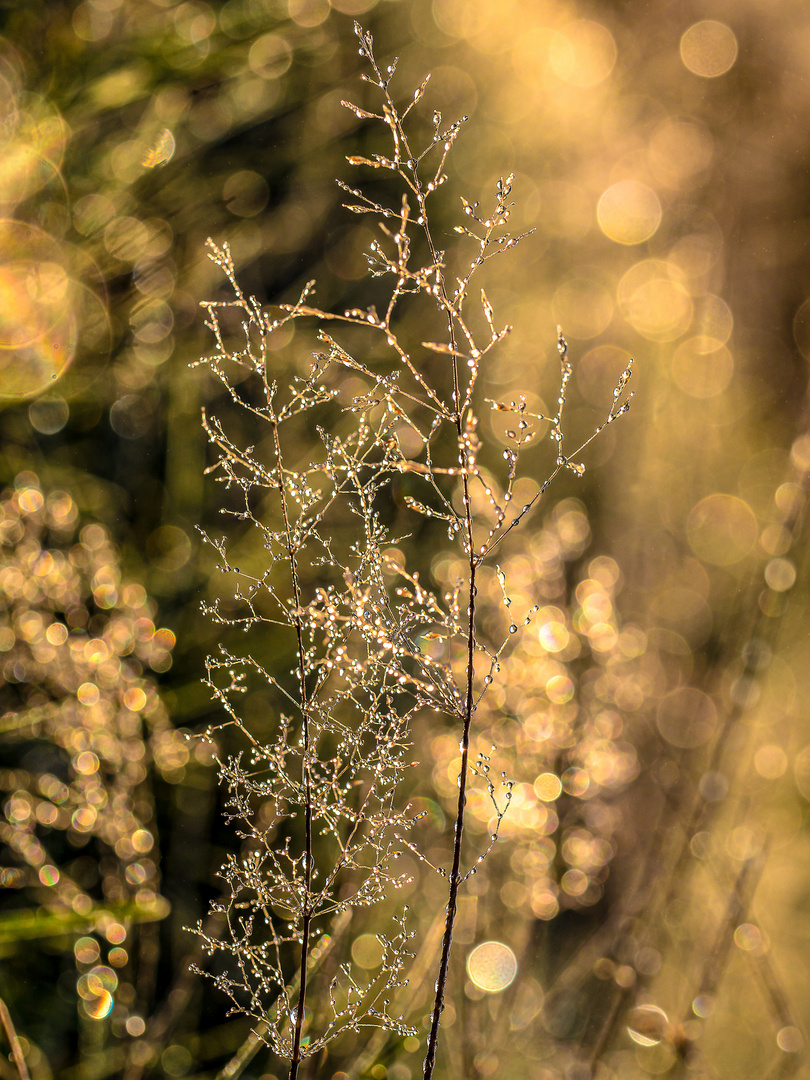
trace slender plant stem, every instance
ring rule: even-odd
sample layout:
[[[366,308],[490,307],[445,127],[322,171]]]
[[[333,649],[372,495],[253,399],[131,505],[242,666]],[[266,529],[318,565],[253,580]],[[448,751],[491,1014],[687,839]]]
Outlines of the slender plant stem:
[[[457,910],[457,899],[461,877],[460,873],[461,851],[465,809],[470,735],[473,701],[474,649],[475,585],[476,563],[471,551],[467,686],[459,781],[459,793],[454,834],[453,858],[439,972],[424,1065],[424,1080],[429,1080],[433,1075],[440,1023],[443,1010],[454,924]]]
[[[21,1080],[29,1080],[29,1074],[20,1043],[10,1014],[4,1001],[0,998],[0,1020],[6,1035],[18,1073]]]
[[[274,417],[272,423],[277,465],[277,485],[279,491],[290,567],[294,606],[292,616],[296,631],[298,654],[299,678],[303,730],[302,781],[305,788],[305,804],[304,901],[302,925],[299,996],[296,1008],[289,1080],[296,1080],[301,1060],[301,1042],[307,984],[307,967],[312,916],[311,894],[312,874],[312,781],[309,757],[310,753],[310,738],[305,670],[305,655],[302,625],[300,615],[300,591],[292,532],[283,477],[282,457],[277,422]]]
[[[466,539],[469,559],[469,572],[466,686],[459,780],[459,792],[454,833],[453,857],[439,971],[423,1070],[424,1080],[430,1080],[434,1072],[441,1017],[443,1011],[459,888],[461,881],[460,867],[465,811],[471,725],[474,703],[475,611],[477,559],[473,543],[472,516],[469,486],[469,453],[464,441],[464,418],[462,412],[455,329],[451,304],[447,295],[443,273],[439,272],[439,286],[447,318],[453,356],[452,362],[454,407],[459,446]],[[439,260],[430,231],[422,188],[415,176],[423,226],[434,264],[438,266]]]

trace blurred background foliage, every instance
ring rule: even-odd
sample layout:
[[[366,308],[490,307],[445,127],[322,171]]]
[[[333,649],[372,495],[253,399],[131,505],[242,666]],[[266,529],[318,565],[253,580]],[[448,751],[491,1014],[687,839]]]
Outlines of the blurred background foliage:
[[[635,356],[637,396],[630,416],[589,448],[586,475],[559,483],[548,522],[536,516],[525,549],[510,554],[519,596],[546,605],[535,637],[508,659],[495,709],[481,717],[481,746],[495,742],[518,788],[489,872],[475,878],[457,941],[456,997],[445,1017],[444,1076],[673,1076],[784,1077],[804,1069],[810,957],[810,749],[805,502],[810,459],[806,365],[810,357],[809,203],[810,11],[800,0],[652,0],[642,5],[609,0],[185,0],[11,0],[0,5],[0,470],[4,487],[1,648],[4,811],[0,983],[36,1077],[214,1076],[249,1034],[243,1021],[224,1022],[222,1000],[185,970],[194,946],[183,928],[205,916],[223,854],[236,844],[217,811],[219,796],[207,752],[181,738],[213,718],[199,675],[216,639],[198,607],[215,592],[213,560],[194,528],[221,529],[199,413],[219,392],[194,361],[209,345],[197,303],[225,294],[203,243],[229,241],[244,289],[266,302],[291,300],[314,277],[320,306],[362,304],[370,224],[342,211],[335,176],[354,182],[344,155],[375,149],[374,134],[339,102],[360,97],[354,17],[374,33],[381,59],[398,53],[403,97],[432,71],[427,107],[473,118],[452,156],[444,229],[449,236],[460,194],[488,205],[498,175],[515,172],[515,225],[535,233],[492,270],[485,286],[498,318],[516,327],[489,378],[493,396],[522,391],[539,410],[556,395],[556,324],[563,325],[576,367],[568,430],[584,437],[602,417],[618,372]],[[419,1072],[420,1041],[379,1042],[346,1047],[310,1075],[405,1080]],[[453,791],[455,734],[426,730],[421,795],[438,844]],[[279,366],[305,363],[310,343],[298,323],[279,340]],[[427,943],[421,981],[432,982],[433,909],[411,902]],[[246,1076],[284,1075],[264,1051],[244,1065]],[[487,940],[498,945],[483,975],[467,954]],[[64,649],[60,623],[86,635],[82,649]],[[360,939],[354,961],[374,967],[373,941]],[[429,567],[437,582],[452,582],[455,567],[443,560]],[[487,810],[471,802],[473,831],[487,832]],[[516,981],[491,974],[517,957]],[[417,979],[410,1006],[428,1011]],[[503,441],[495,413],[483,434]]]

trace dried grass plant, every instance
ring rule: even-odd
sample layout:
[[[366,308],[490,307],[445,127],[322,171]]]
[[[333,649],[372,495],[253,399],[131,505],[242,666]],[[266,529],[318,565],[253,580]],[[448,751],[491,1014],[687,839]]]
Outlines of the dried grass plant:
[[[525,399],[486,400],[486,372],[510,329],[499,325],[484,290],[473,299],[472,283],[484,266],[525,237],[509,234],[512,176],[498,180],[491,212],[464,198],[457,251],[444,251],[431,217],[435,197],[447,181],[447,161],[466,118],[447,126],[438,111],[426,127],[417,110],[429,83],[426,78],[402,108],[390,93],[397,62],[379,67],[370,34],[356,26],[359,45],[378,104],[370,109],[343,102],[359,118],[384,129],[391,144],[385,152],[348,158],[351,165],[389,175],[399,194],[372,196],[341,182],[351,212],[376,218],[380,230],[367,255],[375,304],[336,312],[313,305],[313,283],[273,314],[242,292],[228,247],[211,244],[211,257],[228,279],[233,298],[203,303],[216,348],[201,361],[224,386],[228,416],[203,415],[216,460],[209,470],[224,487],[225,512],[236,526],[222,537],[204,535],[219,557],[219,571],[237,587],[206,607],[231,642],[230,629],[242,628],[253,645],[242,651],[224,643],[208,663],[207,683],[226,718],[205,733],[223,747],[219,760],[229,816],[243,841],[242,853],[222,866],[224,936],[205,938],[210,976],[296,1077],[303,1063],[344,1033],[371,1027],[404,1039],[418,1030],[396,1004],[416,945],[404,910],[380,941],[379,965],[358,975],[335,928],[348,939],[352,913],[386,904],[403,880],[396,860],[414,858],[445,880],[446,903],[423,1069],[426,1080],[434,1074],[460,890],[495,845],[515,782],[493,770],[492,755],[474,736],[479,716],[490,722],[489,694],[498,685],[518,634],[541,611],[542,599],[513,602],[508,577],[495,560],[516,550],[521,529],[560,472],[583,474],[582,449],[628,409],[630,368],[621,373],[602,425],[574,452],[565,445],[564,412],[572,369],[564,337],[558,339],[561,374],[556,407],[546,415],[530,411]],[[427,722],[453,732],[457,786],[452,832],[443,861],[422,846],[411,774],[415,723]],[[294,335],[296,349],[313,323],[318,337],[309,359],[284,386],[274,378],[275,342],[302,319],[305,330]],[[446,550],[457,570],[452,581],[429,584],[424,551]],[[466,840],[471,791],[487,805],[487,833]],[[548,469],[530,497],[512,503],[528,457],[530,471]],[[498,413],[506,423],[505,449],[486,436],[482,412]],[[480,591],[494,582],[509,616],[502,627],[491,602],[478,604]],[[546,438],[551,446],[551,463],[533,448]],[[240,437],[246,416],[250,423],[249,445]],[[252,549],[242,527],[260,542]],[[262,706],[242,711],[246,699]]]

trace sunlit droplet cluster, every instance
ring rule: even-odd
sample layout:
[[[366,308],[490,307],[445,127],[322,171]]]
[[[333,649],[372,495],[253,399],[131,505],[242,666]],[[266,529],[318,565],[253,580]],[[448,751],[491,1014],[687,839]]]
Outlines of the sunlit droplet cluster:
[[[43,491],[34,473],[22,473],[0,502],[0,732],[5,744],[5,765],[0,771],[3,811],[0,827],[3,887],[26,892],[63,934],[84,926],[95,934],[77,939],[74,950],[79,973],[77,988],[86,1016],[103,1019],[111,1011],[121,969],[127,966],[129,929],[134,922],[163,917],[167,909],[160,892],[153,807],[148,780],[152,769],[175,782],[182,777],[189,750],[172,728],[151,672],[163,672],[170,666],[174,634],[154,624],[156,608],[142,587],[122,579],[117,550],[101,524],[81,524],[78,507],[65,491]]]

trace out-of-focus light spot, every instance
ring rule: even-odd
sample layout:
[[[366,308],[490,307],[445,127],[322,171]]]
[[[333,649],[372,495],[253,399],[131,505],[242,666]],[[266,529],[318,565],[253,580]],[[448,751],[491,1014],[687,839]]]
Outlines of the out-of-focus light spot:
[[[782,1051],[788,1053],[797,1053],[802,1050],[804,1043],[803,1037],[800,1031],[796,1027],[790,1026],[786,1026],[781,1028],[777,1034],[776,1039],[777,1044]]]
[[[58,869],[54,866],[49,864],[40,868],[38,875],[40,881],[44,886],[51,887],[56,885],[60,879],[60,874]]]
[[[767,779],[777,779],[786,773],[788,765],[787,755],[781,746],[769,744],[759,748],[756,752],[754,758],[754,767],[759,775]]]
[[[694,121],[668,118],[656,129],[649,143],[648,158],[656,180],[673,190],[692,189],[704,179],[713,156],[713,141],[708,129]]]
[[[127,934],[125,926],[112,919],[104,928],[104,935],[109,943],[115,945],[119,945],[125,941]]]
[[[97,814],[95,809],[91,807],[78,808],[72,815],[71,820],[72,827],[78,832],[84,833],[92,831],[95,825]]]
[[[574,687],[573,682],[566,676],[562,675],[558,675],[551,678],[546,685],[546,693],[550,702],[554,704],[564,704],[572,699],[574,692]]]
[[[83,654],[86,661],[93,666],[99,666],[109,658],[110,652],[108,644],[102,638],[92,638],[86,644],[83,650]],[[101,571],[94,581],[94,598],[103,599],[112,582],[104,581]],[[113,604],[101,603],[105,607],[111,607]]]
[[[751,923],[745,923],[738,926],[735,930],[733,935],[735,944],[743,951],[758,954],[762,954],[765,950],[761,932],[757,926]]]
[[[84,977],[85,982],[88,992],[99,995],[105,991],[114,992],[118,985],[118,977],[112,968],[106,965],[97,965],[89,972]]]
[[[105,990],[96,997],[83,1001],[82,1006],[83,1010],[88,1017],[92,1019],[99,1020],[106,1018],[113,1009],[114,1001],[112,994]]]
[[[140,829],[134,832],[132,836],[132,845],[134,849],[140,853],[146,853],[152,849],[154,842],[152,835],[148,830]]]
[[[729,786],[727,778],[721,773],[714,770],[708,770],[701,778],[698,785],[698,789],[701,796],[705,801],[712,802],[718,802],[724,800],[728,792]]]
[[[111,427],[120,437],[128,439],[136,439],[145,437],[152,429],[155,419],[152,400],[145,395],[133,394],[127,394],[117,400],[112,406],[109,414]]]
[[[42,802],[36,808],[36,818],[39,823],[48,827],[54,826],[58,819],[58,812],[55,806],[46,802]],[[43,871],[40,871],[40,880],[46,885],[56,883],[43,880],[42,875]],[[51,868],[56,872],[58,881],[59,876],[57,868]]]
[[[311,28],[322,24],[329,15],[330,7],[329,0],[288,0],[287,5],[290,18],[300,26]]]
[[[20,489],[17,496],[18,504],[21,510],[28,514],[35,514],[44,506],[45,500],[41,491],[38,488],[33,487]]]
[[[173,18],[178,37],[192,45],[198,45],[206,40],[215,28],[216,24],[216,17],[208,4],[197,0],[191,0],[176,7],[173,13]]]
[[[767,565],[765,571],[765,580],[769,587],[775,591],[782,592],[789,590],[795,582],[797,574],[794,564],[786,558],[773,558]]]
[[[559,912],[559,902],[554,892],[547,888],[542,887],[532,892],[530,900],[530,904],[532,911],[537,918],[546,921],[553,919]]]
[[[714,1005],[714,999],[710,994],[696,996],[692,1003],[692,1011],[699,1019],[706,1019],[711,1015]]]
[[[94,964],[98,959],[100,955],[100,946],[96,939],[89,937],[81,937],[76,942],[74,946],[74,954],[77,962],[81,964],[88,965]]]
[[[718,723],[717,710],[708,695],[694,687],[680,687],[670,692],[659,703],[656,714],[656,721],[660,734],[669,744],[682,749],[691,749],[704,744],[712,737]]]
[[[148,536],[146,544],[146,551],[150,562],[158,569],[164,572],[171,573],[176,572],[188,563],[192,553],[191,543],[185,532],[179,528],[169,525],[160,527]]]
[[[173,156],[176,148],[175,140],[171,131],[164,127],[141,158],[141,164],[146,168],[154,168],[168,163]]]
[[[683,282],[681,273],[675,264],[647,258],[635,264],[622,276],[617,291],[619,305],[623,315],[633,328],[644,337],[656,341],[673,341],[686,331],[692,322],[693,306],[689,292]]]
[[[480,944],[467,957],[467,972],[474,985],[488,993],[499,993],[508,987],[513,981],[517,972],[517,960],[511,948],[501,942],[491,941]]]
[[[587,889],[589,881],[587,875],[582,871],[578,869],[570,869],[563,874],[560,883],[562,889],[568,895],[577,897],[581,896]]]
[[[711,233],[695,233],[687,236],[676,242],[670,251],[668,261],[689,278],[699,280],[707,275],[716,264],[722,252],[723,238],[717,225]]]
[[[352,958],[357,965],[368,970],[376,969],[382,963],[383,949],[375,934],[361,934],[353,943],[351,947]]]
[[[147,874],[144,867],[140,862],[130,864],[126,869],[125,874],[126,879],[130,884],[139,885],[143,884],[147,879]]]
[[[269,33],[258,38],[250,48],[248,56],[248,64],[253,72],[266,80],[274,80],[284,75],[290,66],[292,58],[291,48],[284,38],[277,34]]]
[[[134,712],[139,712],[145,707],[147,699],[143,690],[139,687],[132,687],[125,692],[123,700],[126,708]]]
[[[630,626],[624,628],[619,635],[618,643],[621,653],[628,659],[632,659],[642,655],[646,652],[648,642],[647,635],[640,628]]]
[[[796,484],[791,481],[778,485],[774,494],[774,502],[776,506],[781,512],[787,516],[792,516],[799,513],[802,509],[804,505],[804,495],[802,489]]]
[[[723,344],[727,343],[731,335],[734,322],[732,312],[723,299],[713,294],[707,293],[695,300],[695,308],[694,327],[700,335],[717,341]]]
[[[190,1070],[193,1063],[192,1056],[186,1048],[178,1044],[168,1046],[161,1055],[161,1064],[166,1075],[173,1077],[182,1077]]]
[[[173,336],[170,334],[157,343],[136,342],[133,347],[132,352],[139,363],[147,367],[157,368],[168,360],[173,353],[175,344]]]
[[[640,244],[650,238],[658,229],[662,216],[662,208],[656,193],[647,185],[634,180],[623,180],[614,184],[603,192],[597,206],[597,219],[602,232],[611,240],[626,245]]]
[[[573,278],[564,283],[556,290],[552,302],[552,312],[555,322],[563,327],[566,336],[586,340],[597,336],[607,328],[613,316],[614,304],[609,293],[601,284],[584,278]]]
[[[552,69],[557,76],[570,85],[582,88],[588,88],[598,85],[610,76],[617,58],[617,50],[614,38],[603,24],[589,20],[584,19],[571,22],[552,34],[549,44],[549,61]]]
[[[144,224],[139,220],[131,216],[119,216],[109,222],[104,231],[104,241],[106,249],[112,257],[127,263],[134,263],[142,252],[148,241],[148,233]]]
[[[176,643],[176,634],[167,628],[159,628],[154,635],[154,642],[160,649],[167,650],[173,649]]]
[[[138,1016],[131,1016],[126,1019],[125,1026],[127,1032],[130,1036],[135,1038],[143,1035],[146,1029],[146,1024],[142,1018]]]
[[[0,220],[0,387],[2,397],[25,397],[43,390],[64,373],[74,357],[78,340],[78,287],[66,270],[68,251],[40,230],[18,221]]]
[[[535,780],[533,786],[535,793],[539,799],[545,802],[551,802],[558,798],[562,790],[562,783],[558,776],[554,773],[546,772],[538,776]]]
[[[432,21],[444,33],[460,39],[473,40],[484,40],[488,34],[493,38],[492,22],[499,19],[499,12],[491,4],[473,4],[461,3],[457,0],[432,0]]]
[[[714,565],[729,566],[738,562],[751,552],[757,542],[758,532],[756,517],[748,504],[738,497],[728,494],[716,493],[705,498],[694,506],[687,520],[686,531],[689,544],[697,557]]]
[[[93,682],[85,682],[77,689],[77,697],[81,704],[88,706],[94,705],[98,702],[100,695],[98,687]]]
[[[152,620],[147,618],[138,618],[135,624],[135,631],[137,639],[141,641],[147,641],[151,640],[155,633],[155,626]]]
[[[731,857],[740,862],[745,862],[755,857],[762,849],[762,836],[751,829],[744,826],[739,826],[732,830],[726,840],[726,850]]]
[[[601,957],[594,962],[592,970],[595,977],[601,981],[605,981],[612,980],[614,977],[616,966],[614,961],[606,957]]]
[[[637,1044],[644,1047],[653,1047],[663,1039],[669,1022],[667,1014],[659,1007],[652,1004],[645,1004],[632,1008],[628,1016],[627,1025],[627,1032],[631,1039]]]
[[[265,179],[259,174],[250,170],[240,170],[230,175],[225,182],[223,189],[223,198],[229,211],[238,217],[253,217],[260,213],[266,206],[269,198],[269,188]]]
[[[628,989],[634,986],[636,982],[636,971],[632,966],[624,964],[618,967],[615,972],[614,979],[617,985],[625,989]]]
[[[713,78],[725,74],[735,63],[738,53],[738,45],[736,36],[729,26],[716,20],[702,20],[689,27],[680,38],[680,55],[683,63],[692,73],[705,78]]]
[[[711,833],[704,831],[700,831],[695,833],[690,842],[690,849],[695,858],[703,860],[709,860],[715,858],[715,840]]]
[[[549,652],[560,652],[566,648],[570,639],[569,632],[563,623],[558,621],[553,620],[544,624],[540,627],[538,635],[541,643],[544,649]]]
[[[97,755],[90,751],[85,751],[76,756],[74,763],[74,767],[79,774],[87,776],[95,774],[99,768],[99,759]]]
[[[111,949],[108,955],[109,963],[113,966],[119,968],[124,967],[128,961],[128,954],[126,950],[120,947],[116,947]]]
[[[566,769],[561,778],[563,788],[567,794],[577,797],[581,797],[588,789],[590,785],[590,778],[587,772],[583,769],[573,766]]]
[[[66,401],[61,396],[49,395],[38,399],[32,402],[28,409],[29,419],[33,428],[42,434],[53,435],[63,429],[69,417],[69,409]]]
[[[89,0],[88,0],[77,7],[73,14],[72,23],[74,32],[82,41],[95,42],[100,41],[107,37],[113,27],[113,12]]]
[[[608,623],[600,622],[590,627],[587,632],[588,641],[592,649],[596,652],[601,652],[605,653],[610,652],[616,647],[618,636],[614,627]]]
[[[726,346],[714,338],[698,335],[679,344],[673,355],[672,362],[673,379],[678,387],[691,396],[698,399],[707,399],[722,393],[730,383],[734,372],[734,359]]]
[[[130,317],[130,325],[135,338],[139,343],[147,345],[155,345],[167,337],[172,331],[174,318],[171,308],[162,299],[150,298],[134,305]]]
[[[14,121],[19,118],[8,115],[13,111],[3,98],[4,135],[2,160],[0,158],[0,203],[9,211],[49,183],[60,178],[61,164],[70,133],[68,126],[50,102],[30,92],[26,97],[25,112],[20,114],[18,127]],[[0,80],[0,94],[4,89]]]

